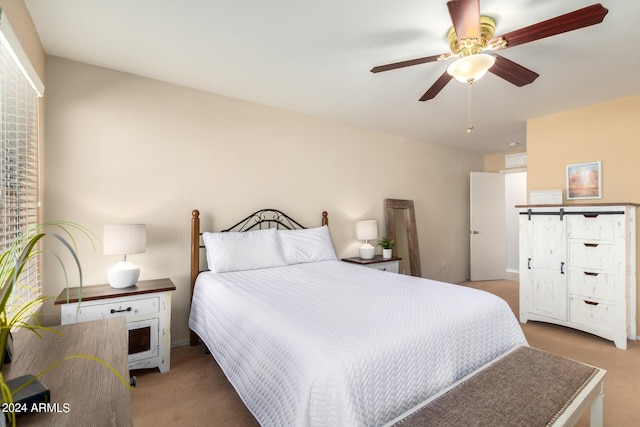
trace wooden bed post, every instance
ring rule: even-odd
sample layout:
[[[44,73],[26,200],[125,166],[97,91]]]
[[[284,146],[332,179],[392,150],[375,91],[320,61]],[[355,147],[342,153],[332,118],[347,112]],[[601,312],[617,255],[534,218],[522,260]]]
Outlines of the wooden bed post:
[[[323,211],[322,214],[322,220],[321,225],[323,226],[328,225],[328,215],[327,211]]]
[[[192,210],[191,233],[191,268],[190,277],[191,297],[190,301],[192,301],[195,283],[197,277],[199,273],[200,236],[200,225],[199,210]],[[198,344],[198,336],[194,332],[190,330],[190,345],[194,346]]]

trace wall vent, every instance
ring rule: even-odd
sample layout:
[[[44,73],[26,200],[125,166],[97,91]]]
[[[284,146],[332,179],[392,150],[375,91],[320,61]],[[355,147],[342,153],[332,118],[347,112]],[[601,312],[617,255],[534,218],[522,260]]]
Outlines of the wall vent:
[[[505,168],[514,168],[525,167],[527,164],[527,160],[526,153],[519,153],[515,154],[505,155]]]

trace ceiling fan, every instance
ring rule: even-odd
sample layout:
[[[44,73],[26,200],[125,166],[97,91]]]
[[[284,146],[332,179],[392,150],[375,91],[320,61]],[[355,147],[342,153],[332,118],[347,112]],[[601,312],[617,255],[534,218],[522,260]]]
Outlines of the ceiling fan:
[[[434,98],[454,76],[457,80],[470,84],[481,77],[488,71],[519,87],[532,83],[539,75],[535,72],[494,53],[490,55],[484,52],[500,50],[601,23],[609,11],[600,4],[596,4],[494,37],[495,21],[487,16],[480,16],[480,0],[454,0],[446,2],[453,25],[448,34],[448,42],[452,52],[378,66],[371,69],[372,74],[426,63],[445,60],[455,57],[459,57],[436,81],[422,96],[419,100],[426,101]],[[471,125],[467,133],[472,129]]]

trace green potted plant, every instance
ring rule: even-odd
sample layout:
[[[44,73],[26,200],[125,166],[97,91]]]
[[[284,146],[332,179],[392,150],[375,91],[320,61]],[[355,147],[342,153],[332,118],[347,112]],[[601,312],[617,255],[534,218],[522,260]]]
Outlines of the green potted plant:
[[[383,251],[383,257],[384,259],[388,259],[392,257],[392,250],[395,244],[394,240],[387,239],[386,237],[382,237],[378,242],[378,245],[382,247]]]
[[[13,397],[16,392],[29,384],[29,382],[24,383],[16,388],[11,389],[3,375],[2,368],[7,358],[7,350],[11,340],[11,331],[20,328],[28,329],[39,336],[45,331],[57,333],[54,329],[41,325],[37,316],[37,310],[46,297],[37,297],[30,300],[18,300],[13,298],[13,290],[18,286],[23,286],[20,280],[25,266],[36,257],[40,256],[44,252],[37,244],[46,236],[57,239],[70,254],[73,259],[78,272],[79,287],[82,288],[82,271],[76,249],[76,244],[71,231],[76,230],[88,237],[93,245],[94,241],[94,235],[85,228],[69,222],[51,222],[31,226],[26,228],[5,248],[0,256],[0,390],[2,397],[1,403],[9,404],[14,402]],[[77,354],[66,357],[40,373],[35,373],[34,380],[63,361],[74,358],[87,358],[101,363],[111,370],[125,385],[129,386],[128,382],[112,367],[105,362],[92,356]],[[67,274],[62,258],[55,253],[51,253],[60,265],[66,281],[68,281]],[[8,412],[7,417],[10,424],[15,425],[15,414]],[[15,349],[14,358],[19,357],[20,352],[28,349]],[[0,416],[0,426],[5,422],[4,416]],[[47,232],[52,229],[57,232]]]

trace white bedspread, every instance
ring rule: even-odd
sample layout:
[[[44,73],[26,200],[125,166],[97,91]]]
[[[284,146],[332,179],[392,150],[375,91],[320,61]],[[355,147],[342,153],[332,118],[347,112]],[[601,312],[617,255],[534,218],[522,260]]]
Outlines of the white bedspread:
[[[246,405],[262,426],[380,426],[491,360],[517,345],[527,344],[517,320],[505,301],[489,293],[455,285],[386,272],[337,261],[324,261],[290,266],[219,274],[201,273],[195,287],[189,324],[208,347]]]

